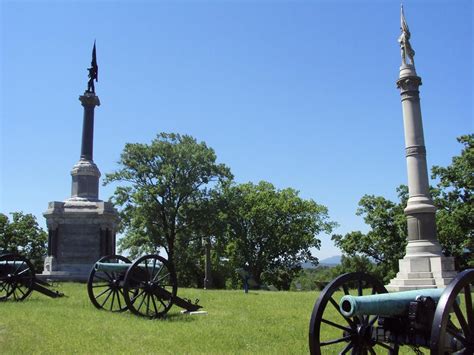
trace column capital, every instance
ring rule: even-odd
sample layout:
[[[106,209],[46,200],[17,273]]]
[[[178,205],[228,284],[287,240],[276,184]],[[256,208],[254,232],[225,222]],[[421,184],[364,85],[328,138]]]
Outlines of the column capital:
[[[93,161],[89,160],[81,159],[74,165],[71,171],[71,175],[73,176],[78,175],[84,175],[93,176],[98,178],[102,175],[101,174],[97,166]]]
[[[419,86],[421,86],[422,82],[421,77],[414,75],[416,76],[408,76],[400,77],[397,81],[397,88],[401,90],[401,94],[407,91],[418,91]]]
[[[84,94],[84,95],[79,96],[79,100],[81,101],[82,106],[86,107],[86,106],[90,107],[90,106],[94,107],[96,106],[100,106],[100,102],[99,97],[92,93],[86,91]]]

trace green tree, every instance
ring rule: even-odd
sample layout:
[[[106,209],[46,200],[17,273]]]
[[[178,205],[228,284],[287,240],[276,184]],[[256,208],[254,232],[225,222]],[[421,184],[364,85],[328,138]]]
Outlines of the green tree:
[[[406,203],[406,187],[402,186],[397,189],[401,202],[395,203],[379,196],[365,195],[361,198],[356,214],[364,217],[364,222],[370,226],[371,230],[365,234],[359,231],[355,231],[342,235],[333,235],[332,239],[339,248],[350,257],[354,257],[358,255],[370,258],[377,265],[379,269],[385,270],[384,275],[384,280],[387,281],[394,276],[398,268],[398,260],[404,256],[407,242],[406,238],[407,234],[406,219],[403,210]]]
[[[311,200],[304,200],[298,196],[298,192],[290,188],[278,190],[270,183],[261,181],[257,186],[251,183],[229,186],[224,190],[223,198],[226,202],[226,208],[221,209],[221,218],[225,223],[224,241],[230,265],[242,268],[245,264],[257,283],[268,283],[283,289],[289,289],[292,279],[301,269],[300,263],[309,260],[317,264],[317,259],[311,255],[310,248],[320,248],[320,240],[315,237],[322,232],[330,233],[335,224],[329,221],[327,208]]]
[[[311,269],[305,269],[301,270],[297,277],[293,279],[291,287],[292,290],[298,290],[297,285],[301,286],[301,290],[323,290],[325,286],[337,276],[340,274],[334,274],[334,268],[332,267],[318,265],[317,268]]]
[[[184,272],[183,265],[189,265],[189,246],[209,232],[204,214],[208,209],[211,192],[221,184],[225,183],[232,178],[229,168],[222,164],[217,164],[215,152],[203,142],[199,143],[193,137],[185,135],[161,133],[149,144],[126,144],[119,161],[120,169],[106,176],[105,184],[120,182],[125,184],[117,187],[112,200],[119,209],[121,218],[121,228],[125,233],[119,244],[121,250],[128,249],[132,257],[149,252],[157,252],[161,247],[165,250],[171,263],[177,267],[177,273]]]
[[[12,221],[10,221],[7,215],[0,213],[0,253],[17,253],[31,260],[37,272],[41,271],[43,267],[43,259],[47,252],[46,246],[47,240],[47,234],[38,224],[35,217],[31,214],[25,214],[21,212],[12,212]]]
[[[474,267],[474,171],[474,134],[461,136],[456,140],[465,146],[460,155],[452,158],[452,163],[447,167],[434,166],[432,169],[432,179],[438,179],[438,183],[432,194],[437,210],[437,222],[438,238],[445,254],[450,256],[454,256],[459,268]]]
[[[363,272],[371,275],[380,280],[385,280],[383,281],[388,282],[390,278],[386,276],[390,274],[391,270],[388,271],[389,265],[382,263],[375,263],[371,261],[368,257],[361,255],[352,255],[354,256],[343,255],[341,259],[341,264],[338,265],[332,268],[331,269],[332,279],[342,274],[350,272]]]

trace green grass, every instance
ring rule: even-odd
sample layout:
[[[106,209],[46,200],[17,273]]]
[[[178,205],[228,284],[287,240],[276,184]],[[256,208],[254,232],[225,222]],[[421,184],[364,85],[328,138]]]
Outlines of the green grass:
[[[57,299],[51,299],[35,292],[26,301],[18,303],[11,301],[0,303],[0,353],[4,354],[55,353],[69,354],[126,353],[172,353],[177,354],[200,353],[257,353],[304,354],[308,352],[307,339],[309,320],[317,292],[282,292],[252,291],[245,295],[242,291],[223,291],[188,289],[179,289],[179,295],[193,299],[198,298],[209,315],[181,315],[180,308],[173,306],[165,320],[149,320],[137,317],[128,312],[120,313],[112,313],[95,309],[88,298],[85,284],[65,283],[58,288],[68,296]]]
[[[199,298],[208,315],[183,315],[175,305],[164,320],[149,320],[135,316],[128,312],[118,313],[100,311],[93,307],[88,298],[85,284],[63,283],[58,288],[68,296],[54,300],[35,292],[24,302],[7,301],[0,304],[0,354],[147,354],[153,353],[194,354],[308,354],[308,328],[313,305],[320,292],[286,292],[252,291],[248,294],[238,291],[180,289],[178,295],[192,299]],[[328,329],[328,338],[341,336],[339,331]],[[325,349],[325,354],[333,353],[332,349]],[[405,349],[400,353],[411,353],[410,349]]]

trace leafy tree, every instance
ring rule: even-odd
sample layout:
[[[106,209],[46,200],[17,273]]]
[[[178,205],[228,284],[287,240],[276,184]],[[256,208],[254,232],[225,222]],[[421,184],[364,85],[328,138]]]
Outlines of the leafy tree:
[[[390,268],[389,270],[390,265],[383,263],[375,263],[371,261],[368,257],[361,255],[352,255],[354,256],[343,255],[341,259],[341,264],[331,268],[332,278],[334,278],[344,273],[353,272],[363,272],[371,275],[380,280],[389,281],[390,277],[387,277],[387,275],[392,276]]]
[[[474,267],[474,171],[474,134],[461,136],[456,140],[465,146],[460,155],[453,157],[451,165],[447,167],[434,166],[432,169],[432,179],[439,179],[437,186],[433,191],[434,202],[438,210],[437,215],[437,220],[438,238],[446,255],[454,256],[459,268]]]
[[[407,234],[406,219],[403,211],[405,203],[395,203],[379,196],[368,195],[364,195],[359,202],[359,207],[356,214],[364,217],[364,222],[370,226],[371,230],[365,234],[359,231],[354,231],[344,235],[333,235],[332,239],[339,248],[350,257],[354,257],[358,255],[364,256],[373,260],[381,269],[386,270],[384,277],[386,282],[395,274],[398,269],[398,260],[404,256],[407,242],[406,238]],[[406,188],[401,185],[397,190],[402,201],[406,199]]]
[[[242,267],[246,265],[258,285],[264,282],[283,289],[289,289],[291,281],[301,269],[301,262],[309,260],[317,264],[317,259],[311,255],[310,248],[320,248],[320,240],[315,237],[320,233],[325,232],[330,233],[335,224],[329,221],[327,208],[311,200],[304,200],[298,196],[298,192],[290,188],[278,190],[270,183],[261,181],[257,186],[251,183],[229,186],[224,190],[223,197],[227,204],[226,208],[221,210],[221,218],[226,226],[224,242],[229,259],[229,263],[235,267]]]
[[[305,269],[301,270],[297,277],[293,279],[291,287],[292,290],[298,290],[297,284],[299,285],[301,290],[323,290],[326,285],[335,278],[338,274],[334,275],[334,268],[331,267],[318,265],[317,268],[311,269]]]
[[[185,272],[184,267],[189,264],[188,247],[194,242],[209,233],[206,223],[205,213],[210,207],[206,203],[210,198],[211,191],[218,185],[224,183],[232,178],[229,168],[222,164],[217,164],[215,152],[203,142],[199,143],[191,136],[185,135],[161,133],[149,144],[126,144],[119,161],[120,169],[106,176],[105,183],[122,182],[124,186],[118,186],[114,192],[113,201],[119,208],[121,217],[121,227],[125,234],[119,245],[121,250],[128,249],[132,257],[149,252],[157,252],[161,247],[165,250],[171,263],[177,267],[177,273]]]
[[[7,215],[0,213],[0,253],[17,253],[31,260],[36,270],[41,271],[43,267],[43,259],[47,252],[46,246],[47,240],[47,234],[38,224],[35,217],[31,214],[25,214],[21,212],[12,212],[12,221],[10,221]]]

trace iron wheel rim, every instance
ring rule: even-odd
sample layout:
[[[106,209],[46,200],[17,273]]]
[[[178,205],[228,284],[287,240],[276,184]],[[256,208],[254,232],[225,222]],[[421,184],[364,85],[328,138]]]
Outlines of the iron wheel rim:
[[[145,255],[134,262],[127,271],[124,283],[124,287],[125,301],[131,312],[137,315],[151,319],[163,317],[173,305],[173,301],[177,293],[177,284],[176,275],[174,270],[166,259],[158,255]]]
[[[310,353],[316,355],[327,353],[324,348],[340,344],[339,354],[353,353],[358,354],[375,354],[374,346],[379,345],[387,349],[389,353],[393,354],[398,352],[398,346],[380,342],[372,339],[372,328],[378,320],[378,316],[366,316],[346,317],[339,311],[339,303],[332,297],[335,293],[341,291],[345,294],[349,294],[349,285],[353,283],[357,283],[357,295],[363,295],[364,288],[371,287],[371,294],[383,293],[387,293],[387,291],[381,282],[369,275],[361,272],[343,274],[328,284],[321,292],[314,306],[310,321],[309,334],[309,341]],[[324,327],[333,327],[338,331],[342,331],[342,336],[322,341],[323,335],[321,331],[321,327],[324,323]],[[324,318],[325,312],[327,307],[334,307],[338,316],[338,320],[344,320],[343,325],[332,320]]]
[[[6,254],[1,256],[0,257],[0,262],[5,262],[5,266],[0,269],[0,301],[4,301],[12,297],[16,301],[23,301],[31,294],[35,280],[35,271],[31,262],[25,257],[15,254]],[[8,265],[12,262],[12,266]]]
[[[441,354],[448,353],[446,350],[446,345],[447,332],[452,337],[464,345],[464,349],[456,350],[460,354],[474,354],[474,306],[473,302],[474,280],[474,269],[468,269],[458,274],[451,282],[442,294],[435,311],[430,339],[431,339],[430,349],[432,354]],[[459,297],[462,305],[458,305],[456,301]],[[456,321],[457,325],[453,323],[452,318]]]
[[[87,287],[88,295],[91,302],[97,309],[104,309],[113,312],[122,312],[128,309],[124,296],[123,287],[123,282],[126,272],[108,272],[95,270],[95,263],[88,278]],[[96,262],[107,263],[107,262],[114,263],[121,262],[125,264],[132,264],[132,262],[126,257],[119,255],[109,255],[101,258]]]

